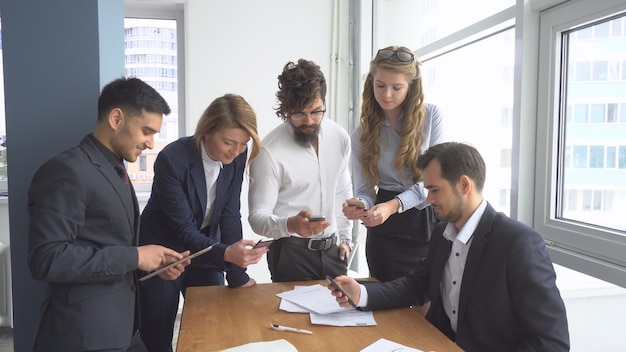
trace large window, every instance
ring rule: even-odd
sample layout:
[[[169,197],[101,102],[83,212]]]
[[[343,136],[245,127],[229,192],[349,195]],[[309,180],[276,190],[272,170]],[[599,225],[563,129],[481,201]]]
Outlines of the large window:
[[[153,170],[154,162],[158,154],[166,145],[175,140],[182,134],[184,123],[183,76],[183,56],[182,13],[168,9],[161,9],[154,4],[148,7],[132,2],[127,2],[126,18],[124,22],[125,30],[125,76],[130,77],[137,77],[145,81],[158,91],[166,100],[171,108],[172,112],[164,118],[160,132],[155,137],[155,144],[153,150],[145,150],[137,162],[127,164],[128,171],[134,186],[137,192],[149,192],[154,175]]]
[[[497,210],[509,214],[511,205],[511,183],[513,148],[513,129],[514,65],[515,61],[514,0],[485,1],[478,6],[471,2],[452,0],[429,0],[412,2],[374,1],[374,20],[372,46],[375,50],[390,45],[403,45],[415,50],[416,57],[422,62],[423,83],[426,102],[438,105],[442,109],[446,139],[467,142],[476,146],[484,157],[488,166],[488,185],[485,189],[485,195]],[[367,72],[369,60],[363,60],[363,71]]]
[[[626,122],[624,118],[626,105],[626,5],[623,1],[603,0],[598,2],[584,1],[571,2],[546,12],[541,17],[540,76],[547,80],[539,88],[538,147],[548,153],[537,153],[537,177],[535,225],[544,235],[557,262],[626,287],[626,218],[623,211],[626,205]]]

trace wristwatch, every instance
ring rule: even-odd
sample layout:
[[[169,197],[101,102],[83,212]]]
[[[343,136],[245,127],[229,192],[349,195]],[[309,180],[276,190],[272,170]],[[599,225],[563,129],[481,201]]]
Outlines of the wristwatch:
[[[342,244],[345,244],[349,246],[351,252],[352,250],[353,252],[354,246],[351,242],[351,241],[347,239],[343,239],[339,242]]]
[[[397,209],[397,213],[401,213],[404,212],[405,208],[404,210],[404,205],[402,201],[399,197],[396,197],[394,198],[398,200],[399,205]]]

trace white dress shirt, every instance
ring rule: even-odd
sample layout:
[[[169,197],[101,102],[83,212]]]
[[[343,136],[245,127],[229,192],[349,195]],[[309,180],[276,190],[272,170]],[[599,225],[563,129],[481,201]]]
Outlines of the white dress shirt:
[[[342,211],[342,203],[352,196],[352,185],[349,170],[350,144],[349,136],[345,130],[333,121],[323,117],[321,124],[321,128],[318,138],[318,155],[312,146],[302,146],[295,142],[293,128],[289,122],[283,123],[270,132],[262,141],[259,155],[250,163],[249,212],[248,220],[254,232],[261,235],[277,239],[289,236],[302,237],[297,234],[288,232],[287,218],[298,214],[302,210],[309,210],[313,214],[324,215],[331,224],[324,232],[315,235],[311,238],[323,238],[337,232],[341,240],[351,238],[352,221],[346,218]]]
[[[458,318],[458,307],[464,269],[474,232],[486,208],[487,203],[484,199],[465,224],[458,232],[453,223],[448,223],[443,234],[444,238],[452,242],[451,252],[445,267],[442,279],[441,286],[442,303],[445,311],[450,321],[451,327],[456,333]]]
[[[221,170],[223,166],[222,162],[213,160],[208,156],[204,147],[203,147],[201,152],[202,157],[204,172],[206,181],[207,191],[207,204],[205,214],[202,225],[202,229],[209,225],[212,213],[212,206],[214,202],[216,195],[217,179]]]

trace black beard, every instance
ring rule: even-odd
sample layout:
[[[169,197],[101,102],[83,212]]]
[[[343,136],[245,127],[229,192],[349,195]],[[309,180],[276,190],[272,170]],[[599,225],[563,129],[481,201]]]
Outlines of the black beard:
[[[311,126],[303,126],[297,127],[299,128],[294,127],[294,138],[297,144],[302,146],[307,147],[317,140],[320,130],[320,124],[316,124],[314,130],[311,132],[303,132],[300,128],[306,128]]]

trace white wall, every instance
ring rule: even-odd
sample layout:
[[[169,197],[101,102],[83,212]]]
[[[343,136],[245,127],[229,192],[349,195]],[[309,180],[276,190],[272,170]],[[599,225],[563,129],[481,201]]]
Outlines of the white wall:
[[[347,39],[349,14],[345,6],[348,1],[322,0],[295,1],[289,0],[241,0],[223,1],[187,0],[184,7],[185,25],[186,113],[186,134],[191,135],[201,114],[212,100],[226,93],[234,93],[242,96],[251,104],[257,115],[260,138],[283,121],[276,116],[274,108],[276,102],[277,78],[286,62],[304,58],[316,62],[325,74],[328,84],[333,75],[347,76],[348,60],[344,58],[346,54],[337,48],[350,46],[335,44],[343,42]],[[348,89],[343,89],[343,83],[338,88],[330,85],[327,97],[327,117],[347,126],[347,103]],[[252,231],[247,221],[248,211],[247,199],[248,183],[244,181],[242,193],[242,222],[244,226],[244,237],[249,238],[257,237]],[[264,258],[259,264],[249,267],[249,274],[259,282],[270,282],[266,262]]]

